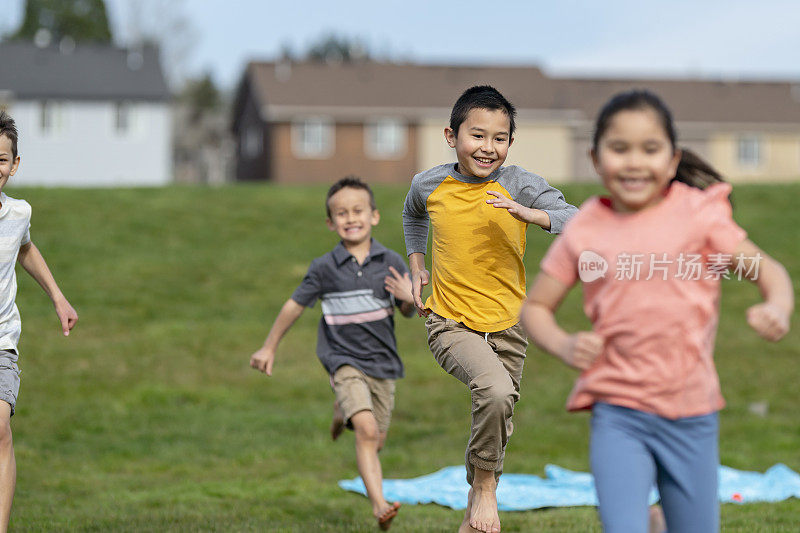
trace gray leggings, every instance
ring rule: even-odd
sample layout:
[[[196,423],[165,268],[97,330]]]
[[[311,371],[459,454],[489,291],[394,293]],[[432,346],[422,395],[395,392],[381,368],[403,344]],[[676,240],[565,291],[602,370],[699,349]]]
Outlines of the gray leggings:
[[[658,487],[669,532],[707,533],[719,531],[719,506],[717,494],[718,448],[718,413],[674,420],[636,410],[598,402],[592,409],[590,459],[598,496],[600,517],[606,533],[646,533],[648,529],[648,494],[655,483]]]

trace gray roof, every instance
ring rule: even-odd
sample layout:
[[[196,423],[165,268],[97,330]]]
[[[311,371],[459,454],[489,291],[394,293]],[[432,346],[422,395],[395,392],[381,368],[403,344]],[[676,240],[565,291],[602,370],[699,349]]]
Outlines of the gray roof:
[[[166,100],[171,96],[161,69],[156,48],[147,45],[138,51],[130,51],[107,45],[81,43],[63,50],[56,46],[40,48],[29,42],[2,42],[0,46],[0,92],[10,92],[12,98],[21,100],[30,99],[55,98],[82,100]]]

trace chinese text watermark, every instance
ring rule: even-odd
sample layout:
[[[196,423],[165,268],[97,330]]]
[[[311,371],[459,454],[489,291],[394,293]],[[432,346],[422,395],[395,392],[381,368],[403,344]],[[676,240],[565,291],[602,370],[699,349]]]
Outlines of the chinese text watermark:
[[[660,279],[665,281],[672,278],[686,281],[732,279],[757,279],[762,255],[730,254],[716,253],[707,255],[687,253],[679,253],[676,257],[665,253],[619,253],[616,258],[614,280],[632,280],[630,281]],[[609,270],[609,264],[607,260],[595,252],[587,250],[580,254],[578,262],[578,273],[582,282],[591,282],[604,277]]]

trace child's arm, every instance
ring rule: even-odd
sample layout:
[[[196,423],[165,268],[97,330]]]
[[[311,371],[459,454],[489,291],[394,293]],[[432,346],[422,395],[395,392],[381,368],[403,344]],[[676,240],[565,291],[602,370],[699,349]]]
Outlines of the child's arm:
[[[791,280],[785,268],[778,262],[766,254],[751,241],[747,238],[737,248],[734,253],[734,259],[742,258],[745,276],[757,285],[764,301],[751,307],[747,311],[747,319],[750,326],[762,337],[771,341],[778,341],[790,330],[790,317],[794,309],[794,295]]]
[[[560,359],[570,366],[583,370],[589,368],[595,359],[602,352],[604,341],[602,337],[591,331],[584,331],[569,335],[556,322],[554,314],[563,299],[571,288],[548,274],[540,273],[535,280],[522,307],[521,320],[524,328],[530,337],[539,347]]]
[[[31,241],[19,247],[18,260],[22,266],[37,282],[44,290],[54,304],[55,310],[60,321],[64,336],[68,336],[78,320],[78,314],[63,295],[39,250]]]
[[[401,275],[393,266],[388,266],[391,275],[385,277],[385,286],[388,292],[395,296],[396,299],[400,301],[399,309],[404,316],[409,317],[413,314],[415,308],[414,299],[412,293],[412,286],[411,279],[407,272]]]
[[[277,347],[284,335],[293,324],[301,315],[306,308],[290,298],[286,301],[274,322],[262,347],[251,355],[250,362],[251,367],[265,373],[271,377],[273,364]]]
[[[429,273],[425,265],[425,254],[417,252],[412,253],[408,256],[409,262],[409,267],[411,272],[412,290],[412,297],[418,313],[421,316],[427,316],[427,312],[421,299],[422,287],[428,285],[429,281]]]
[[[507,197],[496,191],[488,191],[486,193],[496,197],[486,200],[486,203],[492,205],[496,208],[506,209],[510,214],[519,220],[530,224],[534,224],[539,226],[546,230],[551,229],[551,221],[548,213],[543,210],[527,207]]]

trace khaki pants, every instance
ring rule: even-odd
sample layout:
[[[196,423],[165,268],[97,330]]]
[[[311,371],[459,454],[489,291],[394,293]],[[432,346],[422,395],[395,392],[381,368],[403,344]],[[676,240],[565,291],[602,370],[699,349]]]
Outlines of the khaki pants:
[[[437,361],[444,370],[468,386],[471,395],[472,409],[471,433],[466,453],[467,481],[472,484],[475,467],[485,470],[494,470],[496,479],[501,475],[505,448],[513,428],[511,420],[514,406],[518,399],[525,355],[528,342],[520,324],[498,332],[486,333],[475,331],[456,321],[431,313],[426,322],[429,346]]]

